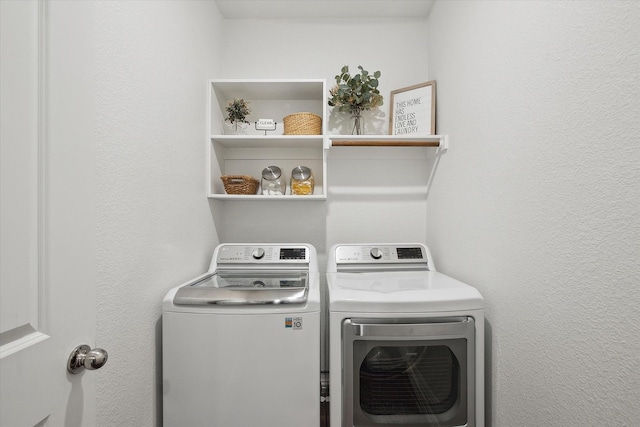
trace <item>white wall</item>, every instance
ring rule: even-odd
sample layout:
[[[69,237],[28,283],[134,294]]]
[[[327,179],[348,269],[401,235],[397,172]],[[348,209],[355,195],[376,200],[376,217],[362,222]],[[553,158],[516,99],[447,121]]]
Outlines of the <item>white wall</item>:
[[[487,302],[488,425],[498,426],[633,426],[640,420],[640,328],[637,321],[640,302],[640,208],[640,142],[640,54],[640,2],[547,2],[437,1],[429,17],[429,77],[438,80],[438,128],[451,136],[451,148],[438,164],[428,198],[428,241],[441,271],[479,287]]]
[[[320,272],[324,272],[328,247],[336,243],[384,241],[426,241],[426,198],[428,154],[426,149],[362,148],[334,148],[329,150],[327,169],[328,196],[326,202],[214,202],[216,221],[225,226],[220,240],[230,242],[305,242],[313,244],[318,252]],[[389,91],[427,80],[426,29],[425,20],[402,19],[392,20],[282,20],[240,20],[225,20],[222,78],[286,79],[325,78],[329,88],[335,84],[335,76],[345,64],[355,73],[359,64],[370,72],[381,71],[380,88],[386,104],[378,110],[365,112],[365,134],[388,134]],[[328,108],[328,133],[333,134],[350,134],[352,130],[339,126],[340,118]],[[326,320],[323,315],[323,350],[325,341]],[[321,274],[322,290],[325,281]],[[260,171],[252,173],[257,178]]]
[[[98,221],[97,344],[109,350],[112,359],[98,374],[98,425],[156,425],[160,419],[160,302],[167,289],[204,270],[219,234],[229,240],[309,240],[323,253],[328,245],[341,241],[402,240],[426,241],[434,251],[439,269],[479,287],[488,301],[489,418],[495,426],[530,425],[619,425],[640,418],[630,402],[637,401],[639,332],[630,310],[638,305],[638,188],[637,183],[638,81],[637,30],[638,8],[630,3],[438,2],[430,18],[428,35],[424,21],[222,21],[213,2],[96,2]],[[428,198],[411,191],[427,184],[429,162],[411,150],[330,150],[328,202],[290,204],[209,202],[205,199],[206,83],[207,78],[325,78],[330,82],[343,64],[382,70],[381,89],[386,96],[393,89],[432,79],[438,80],[438,127],[452,138],[451,149],[438,161]],[[413,184],[397,193],[375,189],[403,175]],[[371,132],[386,133],[387,105]],[[284,219],[276,227],[264,228],[258,221],[271,216]]]
[[[370,227],[380,228],[383,239],[425,240],[426,196],[413,194],[377,196],[369,194],[378,184],[385,185],[392,174],[402,173],[413,187],[426,185],[425,156],[406,149],[395,154],[360,151],[356,157],[372,158],[355,166],[348,150],[333,161],[337,187],[347,185],[347,195],[337,196],[338,203],[233,203],[210,201],[205,198],[206,80],[212,78],[327,78],[330,82],[344,64],[382,70],[381,90],[387,97],[390,90],[426,80],[426,52],[424,48],[425,21],[363,22],[358,24],[358,36],[351,37],[353,22],[223,21],[213,2],[96,2],[96,62],[98,202],[98,282],[97,345],[109,350],[111,360],[98,372],[98,421],[100,425],[154,425],[161,420],[160,302],[168,289],[203,271],[220,235],[227,241],[311,241],[322,253],[327,241],[371,240]],[[376,120],[369,118],[370,133],[387,133],[387,106]],[[411,205],[410,228],[394,217],[407,199]],[[273,216],[284,218],[277,227],[265,227],[262,221]],[[419,35],[408,42],[398,38],[399,33]],[[345,49],[345,38],[354,38],[354,49]],[[395,58],[413,58],[409,68]],[[383,171],[370,181],[361,178],[379,170]],[[274,49],[255,49],[257,42]],[[394,218],[387,222],[386,212]]]
[[[221,19],[215,3],[207,1],[170,2],[124,1],[96,2],[95,57],[96,63],[97,183],[98,258],[97,291],[97,345],[106,349],[110,357],[106,366],[92,375],[98,375],[97,406],[99,426],[153,426],[161,423],[161,300],[168,289],[205,271],[218,238],[205,188],[206,97],[207,79],[220,73]]]
[[[426,172],[426,150],[400,149],[335,148],[330,150],[327,170],[329,190],[327,202],[301,203],[225,203],[223,210],[227,228],[226,241],[254,241],[258,238],[267,241],[304,241],[314,244],[322,257],[331,243],[382,240],[424,241],[426,234]],[[334,77],[345,64],[355,73],[359,64],[371,72],[381,70],[380,89],[386,104],[377,111],[366,112],[365,132],[369,134],[388,134],[388,104],[390,91],[427,80],[426,30],[425,21],[416,19],[378,20],[245,20],[225,20],[223,60],[223,78],[325,78],[329,87],[336,83]],[[328,129],[331,134],[351,134],[351,129],[340,127],[338,116],[329,114]],[[270,227],[264,227],[265,219],[283,217],[283,221],[270,221]],[[324,270],[324,257],[320,268]]]
[[[426,43],[426,28],[423,20],[396,19],[381,20],[327,19],[275,20],[225,20],[223,60],[223,78],[325,78],[329,87],[335,84],[335,75],[339,73],[343,65],[348,65],[352,73],[358,71],[357,66],[361,65],[370,72],[381,70],[380,89],[387,102],[376,117],[371,110],[366,123],[366,133],[388,133],[388,91],[423,81],[426,77],[427,66]],[[337,121],[329,121],[329,133],[350,133],[350,129],[338,128]]]

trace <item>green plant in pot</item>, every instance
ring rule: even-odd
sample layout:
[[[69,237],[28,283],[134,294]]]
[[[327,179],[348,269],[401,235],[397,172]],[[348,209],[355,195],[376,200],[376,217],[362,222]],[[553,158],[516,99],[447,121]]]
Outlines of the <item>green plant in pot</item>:
[[[341,73],[335,76],[336,81],[336,85],[330,89],[330,96],[328,100],[328,106],[337,107],[338,111],[350,113],[354,122],[352,133],[359,135],[364,134],[364,122],[362,118],[362,111],[369,110],[383,105],[383,98],[378,89],[381,72],[376,70],[372,75],[361,66],[357,66],[360,72],[354,75],[349,74],[349,66],[342,66]]]
[[[251,123],[247,120],[247,116],[252,112],[248,105],[249,102],[241,98],[234,98],[233,101],[230,101],[225,109],[227,114],[225,121],[230,122],[235,133],[239,133],[242,124],[247,124]]]

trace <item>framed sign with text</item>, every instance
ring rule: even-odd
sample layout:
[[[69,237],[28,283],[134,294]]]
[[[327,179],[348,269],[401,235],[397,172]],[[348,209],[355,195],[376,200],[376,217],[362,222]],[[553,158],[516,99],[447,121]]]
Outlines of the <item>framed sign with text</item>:
[[[435,80],[391,91],[391,96],[389,130],[390,135],[424,136],[435,135],[436,128],[435,124],[436,110],[436,83]]]

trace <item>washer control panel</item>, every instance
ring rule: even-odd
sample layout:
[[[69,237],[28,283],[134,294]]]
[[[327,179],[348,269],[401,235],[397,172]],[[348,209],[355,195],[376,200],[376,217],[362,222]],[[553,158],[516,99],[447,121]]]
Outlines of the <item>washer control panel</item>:
[[[308,263],[310,255],[308,248],[306,246],[270,245],[246,245],[231,244],[227,245],[221,245],[218,249],[216,260],[218,264],[247,264],[264,263],[273,264]]]
[[[336,247],[335,259],[337,264],[386,263],[396,263],[400,264],[409,263],[427,263],[427,255],[424,247],[417,245],[342,245]]]

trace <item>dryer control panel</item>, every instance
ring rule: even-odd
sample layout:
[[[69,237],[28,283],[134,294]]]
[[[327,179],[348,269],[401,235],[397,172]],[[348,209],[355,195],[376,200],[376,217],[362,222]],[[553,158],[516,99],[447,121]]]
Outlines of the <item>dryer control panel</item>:
[[[335,258],[336,264],[375,264],[379,263],[390,264],[427,264],[428,260],[425,246],[420,245],[341,245],[336,247]]]

